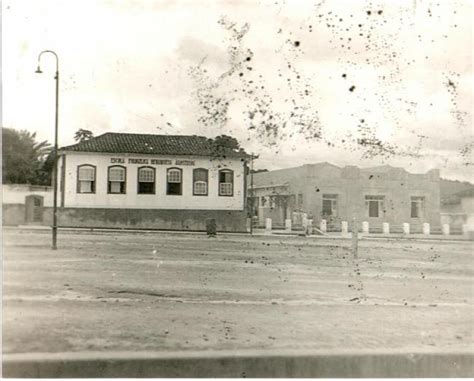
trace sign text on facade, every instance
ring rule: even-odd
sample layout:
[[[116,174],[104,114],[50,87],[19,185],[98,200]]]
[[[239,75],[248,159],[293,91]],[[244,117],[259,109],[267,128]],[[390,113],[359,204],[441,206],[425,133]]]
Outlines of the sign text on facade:
[[[133,158],[129,158],[128,161],[129,164],[141,164],[164,165],[173,165],[173,160],[167,159],[153,159]],[[196,164],[194,160],[188,160],[176,159],[174,161],[174,165],[188,165],[192,166]],[[125,158],[111,158],[111,163],[116,163],[125,164]]]

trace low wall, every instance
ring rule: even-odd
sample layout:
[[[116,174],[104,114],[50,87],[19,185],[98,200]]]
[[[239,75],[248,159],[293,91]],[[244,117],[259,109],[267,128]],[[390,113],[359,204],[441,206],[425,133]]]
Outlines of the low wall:
[[[25,198],[28,196],[34,195],[43,197],[45,206],[53,206],[53,188],[50,186],[43,186],[24,184],[2,184],[2,202],[5,204],[25,204]]]
[[[160,377],[173,378],[203,377],[212,378],[216,377],[249,378],[273,378],[277,377],[294,378],[320,377],[325,378],[375,378],[462,377],[472,377],[474,369],[473,362],[474,358],[472,353],[439,352],[431,353],[396,352],[382,351],[369,353],[365,351],[343,353],[289,353],[285,351],[243,351],[219,351],[168,353],[127,353],[123,352],[113,353],[80,353],[58,354],[47,353],[41,354],[3,354],[3,377],[23,378],[156,378]]]
[[[217,230],[224,232],[246,232],[246,213],[243,211],[221,210],[180,210],[158,209],[116,209],[94,208],[60,208],[58,211],[59,227],[84,227],[107,228],[142,229],[204,231],[206,230],[206,219],[212,218],[216,219]]]
[[[58,208],[58,227],[65,227],[139,229],[206,231],[206,218],[216,218],[217,230],[223,232],[247,232],[246,212],[242,211],[222,210],[180,210],[158,209],[116,209],[94,208]],[[3,204],[2,226],[26,225],[24,204]],[[42,207],[42,220],[31,224],[43,226],[52,226],[52,208]]]
[[[2,204],[2,226],[16,226],[25,224],[25,204]]]

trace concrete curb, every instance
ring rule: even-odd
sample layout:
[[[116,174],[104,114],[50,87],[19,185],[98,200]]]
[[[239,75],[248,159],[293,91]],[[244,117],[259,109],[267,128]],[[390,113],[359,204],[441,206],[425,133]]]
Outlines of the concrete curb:
[[[26,378],[106,378],[207,377],[232,377],[267,378],[271,377],[300,378],[314,377],[325,378],[370,378],[390,377],[394,378],[431,377],[474,377],[474,353],[466,351],[453,352],[393,351],[356,351],[324,352],[278,351],[269,351],[213,351],[191,352],[132,352],[106,352],[46,354],[11,354],[3,356],[3,377]]]
[[[111,234],[117,233],[130,234],[186,235],[193,236],[207,236],[205,231],[156,230],[138,229],[92,228],[58,227],[58,231],[82,233]],[[433,236],[415,235],[408,236],[400,234],[382,235],[384,234],[375,234],[371,235],[359,233],[359,240],[403,240],[410,241],[431,242],[433,241],[451,243],[449,242],[473,242],[473,240],[460,235],[449,236],[445,237],[438,235]],[[289,238],[311,240],[339,240],[348,241],[352,239],[352,235],[334,235],[330,233],[323,236],[319,235],[303,236],[299,233],[295,232],[276,232],[271,233],[261,232],[254,232],[253,237],[274,239]],[[19,226],[4,226],[2,230],[45,231],[51,231],[51,227],[45,226],[32,226],[23,225]],[[249,232],[218,232],[217,236],[229,236],[252,237]]]

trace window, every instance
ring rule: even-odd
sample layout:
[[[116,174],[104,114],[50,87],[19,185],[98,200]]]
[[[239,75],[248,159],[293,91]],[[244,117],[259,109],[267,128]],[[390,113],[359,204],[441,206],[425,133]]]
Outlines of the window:
[[[300,211],[303,209],[303,194],[301,193],[300,192],[297,196],[297,210],[301,210]]]
[[[119,166],[112,166],[108,168],[108,193],[115,194],[125,194],[125,187],[126,171],[125,167]]]
[[[182,193],[182,170],[178,168],[170,168],[167,172],[167,195],[181,195]]]
[[[89,165],[79,165],[78,168],[77,191],[77,193],[95,193],[95,166]]]
[[[193,170],[193,195],[200,195],[204,196],[208,195],[208,169],[198,168]]]
[[[368,217],[381,217],[385,211],[384,210],[384,196],[377,196],[367,195],[369,196],[365,196],[365,203]]]
[[[423,216],[424,206],[425,202],[425,198],[423,197],[413,196],[415,197],[411,197],[411,218],[422,218]]]
[[[337,216],[337,203],[338,195],[336,194],[323,194],[322,199],[322,215],[325,216]]]
[[[229,170],[220,170],[219,173],[219,196],[233,196],[233,171]]]
[[[138,169],[138,194],[155,194],[155,169],[151,167],[142,167]]]

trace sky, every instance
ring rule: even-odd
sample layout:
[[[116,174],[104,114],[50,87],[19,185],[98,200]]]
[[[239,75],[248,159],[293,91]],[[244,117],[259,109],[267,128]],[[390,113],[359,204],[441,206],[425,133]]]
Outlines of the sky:
[[[74,144],[74,133],[80,128],[90,130],[96,136],[106,132],[165,134],[193,134],[211,137],[223,134],[235,136],[247,151],[259,155],[254,167],[269,170],[320,162],[367,167],[387,164],[402,167],[413,173],[421,173],[439,167],[442,177],[474,182],[472,110],[472,3],[468,1],[391,0],[383,1],[330,0],[302,1],[189,1],[101,0],[64,1],[42,0],[2,0],[2,126],[36,132],[39,140],[54,141],[54,56],[46,54],[41,59],[42,74],[35,74],[39,52],[49,48],[59,55],[60,82],[59,109],[59,146]]]

